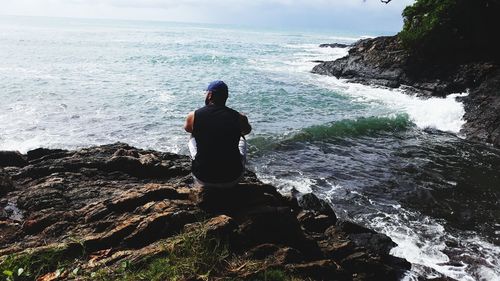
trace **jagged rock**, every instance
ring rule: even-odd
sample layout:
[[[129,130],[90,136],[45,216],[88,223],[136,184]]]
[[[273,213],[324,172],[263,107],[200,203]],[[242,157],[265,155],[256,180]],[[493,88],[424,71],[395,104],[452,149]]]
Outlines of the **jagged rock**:
[[[5,221],[0,221],[0,245],[8,245],[16,241],[21,235],[21,228],[19,224],[17,223]],[[1,254],[1,250],[0,252],[0,256],[5,255]],[[9,254],[9,252],[5,253],[5,254]]]
[[[314,212],[308,211],[302,211],[297,217],[299,222],[307,231],[312,232],[319,232],[319,233],[323,232],[330,226],[336,224],[336,219],[326,215],[321,214],[319,215],[315,215]]]
[[[328,260],[320,260],[306,263],[289,265],[286,266],[287,269],[301,276],[314,278],[316,280],[332,280],[333,278],[338,279],[346,279],[346,275],[341,268],[335,261],[327,259]]]
[[[38,188],[35,186],[22,193],[19,197],[17,201],[17,205],[22,209],[32,212],[38,211],[51,208],[55,210],[65,210],[68,205],[68,199],[64,195],[64,193],[59,190],[51,188]]]
[[[27,165],[28,163],[26,157],[19,152],[17,151],[0,151],[0,167],[23,167]]]
[[[465,111],[464,119],[467,120],[460,133],[466,134],[467,138],[479,141],[486,141],[500,148],[500,69],[491,74],[477,87],[470,90],[468,96],[463,99]]]
[[[22,226],[23,231],[27,234],[37,234],[43,231],[43,230],[64,218],[64,212],[56,211],[57,212],[41,213],[39,214],[37,213],[31,217],[27,218],[24,222]]]
[[[320,44],[319,47],[324,48],[328,48],[326,47],[333,48],[346,48],[352,46],[349,44],[335,43],[331,43],[329,44]]]
[[[258,260],[264,259],[272,255],[277,252],[280,248],[277,245],[269,243],[264,243],[266,244],[261,244],[256,246],[248,251],[246,254],[249,258],[256,259],[260,259]]]
[[[304,257],[302,253],[296,249],[289,247],[281,247],[277,245],[268,243],[259,245],[249,250],[246,254],[246,256],[252,259],[256,259],[260,260],[265,259],[272,260],[273,265],[281,265],[302,262]]]
[[[358,247],[362,247],[380,255],[388,255],[391,249],[397,246],[389,237],[385,235],[348,221],[342,221],[337,224],[337,228],[341,231],[345,232],[353,243]]]
[[[271,186],[262,184],[239,184],[233,188],[229,189],[207,188],[193,190],[190,196],[202,209],[212,212],[223,212],[230,214],[246,211],[255,206],[273,206],[277,207],[282,206],[288,206],[287,199],[277,192],[276,189]]]
[[[139,174],[139,170],[142,168],[142,164],[138,158],[130,156],[113,156],[112,158],[105,163],[106,167],[107,170],[112,171],[121,171],[130,174],[138,175]]]
[[[242,217],[247,218],[239,225],[239,231],[241,238],[241,243],[243,247],[251,247],[255,245],[266,243],[277,243],[295,248],[302,252],[307,256],[315,256],[319,254],[320,250],[316,243],[312,240],[308,239],[302,231],[299,223],[289,208],[285,207],[276,207],[264,206],[251,209],[244,213]]]
[[[331,207],[327,202],[323,200],[318,198],[315,194],[311,193],[307,193],[309,194],[305,194],[299,199],[298,203],[303,209],[312,211],[317,215],[324,215],[328,216],[331,222],[334,223],[338,220],[335,213]]]
[[[51,155],[58,155],[63,154],[67,152],[66,150],[58,149],[36,148],[38,149],[31,150],[27,152],[27,160],[30,161],[36,160]]]
[[[236,222],[231,217],[224,215],[220,215],[209,220],[204,226],[207,231],[207,235],[215,237],[227,237],[231,235],[237,228],[238,226]]]
[[[401,276],[402,272],[402,268],[410,268],[410,264],[407,262],[399,265],[399,261],[393,264],[387,263],[387,261],[380,257],[370,255],[369,253],[361,252],[356,252],[344,258],[341,262],[341,266],[348,271],[357,271],[355,280],[394,280]]]
[[[8,193],[9,192],[14,190],[14,186],[12,180],[10,176],[4,172],[2,168],[0,168],[0,197]]]
[[[115,151],[117,152],[113,153],[113,157],[117,157],[124,156],[135,158],[139,158],[140,156],[137,150],[133,149],[127,149],[121,148],[117,150]]]
[[[142,189],[137,191],[131,191],[126,193],[122,196],[112,201],[107,204],[107,208],[111,211],[121,213],[132,211],[138,207],[152,201],[158,201],[166,199],[187,199],[187,194],[179,194],[175,189],[170,186],[163,185],[149,184]]]
[[[127,151],[123,149],[117,151],[109,160],[105,162],[104,169],[108,171],[119,171],[141,178],[166,178],[174,176],[183,176],[189,173],[182,167],[173,166],[166,162],[156,155],[150,153],[148,154],[139,154],[130,150]]]

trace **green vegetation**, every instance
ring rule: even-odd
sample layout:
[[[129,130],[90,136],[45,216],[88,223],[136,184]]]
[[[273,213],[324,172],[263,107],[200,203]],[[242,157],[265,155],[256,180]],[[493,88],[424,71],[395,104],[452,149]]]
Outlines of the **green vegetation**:
[[[56,275],[61,274],[68,269],[71,264],[73,264],[75,258],[81,257],[83,254],[83,249],[80,245],[74,244],[69,245],[61,245],[50,247],[41,248],[31,251],[26,251],[21,253],[9,255],[4,257],[0,261],[0,280],[12,281],[25,280],[34,280],[43,275],[54,271]],[[72,273],[78,273],[78,270],[73,269]]]
[[[406,7],[403,13],[404,21],[404,26],[399,36],[405,47],[416,53],[439,58],[467,59],[480,56],[485,59],[498,58],[498,51],[499,43],[493,38],[500,23],[500,0],[417,0],[413,5]]]
[[[404,26],[399,35],[402,40],[407,47],[416,46],[420,44],[424,46],[427,41],[435,41],[437,36],[443,31],[439,29],[445,29],[449,28],[451,12],[456,4],[456,0],[418,0],[411,6],[406,7],[403,13],[404,19]]]
[[[267,270],[253,277],[245,279],[237,278],[227,278],[223,277],[226,273],[241,270],[248,272],[255,272],[262,268],[263,261],[241,260],[240,258],[230,255],[227,245],[213,237],[208,236],[201,222],[193,231],[183,233],[168,239],[163,244],[164,252],[160,255],[153,257],[147,257],[142,260],[131,263],[127,261],[122,262],[120,268],[104,268],[98,271],[88,274],[87,280],[95,280],[112,281],[116,280],[131,281],[147,280],[156,281],[171,280],[171,281],[192,279],[197,280],[252,281],[300,281],[303,279],[296,279],[279,270]]]
[[[100,280],[122,280],[126,281],[147,280],[181,280],[192,277],[197,277],[206,280],[215,274],[229,255],[228,247],[215,238],[207,237],[206,231],[200,226],[196,230],[174,236],[166,241],[164,245],[165,253],[164,257],[158,257],[151,259],[145,259],[133,265],[123,261],[120,269],[104,269],[90,275],[91,279]]]

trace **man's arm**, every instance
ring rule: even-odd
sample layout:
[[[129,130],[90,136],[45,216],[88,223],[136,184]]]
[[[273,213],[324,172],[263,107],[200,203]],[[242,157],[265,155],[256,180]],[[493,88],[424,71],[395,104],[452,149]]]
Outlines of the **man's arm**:
[[[245,115],[240,113],[240,123],[241,133],[242,135],[246,135],[250,133],[252,129],[251,125],[249,123],[248,119]]]
[[[186,132],[191,133],[193,132],[194,116],[195,116],[194,112],[190,112],[187,116],[185,121],[184,128]]]

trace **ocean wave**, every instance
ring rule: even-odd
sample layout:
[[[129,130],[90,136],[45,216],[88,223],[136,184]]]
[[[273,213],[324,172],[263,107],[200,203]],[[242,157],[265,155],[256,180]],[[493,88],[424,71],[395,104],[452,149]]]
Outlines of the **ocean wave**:
[[[346,119],[325,124],[311,126],[292,133],[285,134],[280,136],[263,136],[255,137],[249,140],[250,147],[253,152],[257,152],[271,150],[277,148],[281,145],[285,144],[327,140],[335,138],[353,138],[372,135],[383,132],[395,132],[405,130],[414,125],[407,114],[398,114],[398,115],[386,117],[363,117],[355,119]]]

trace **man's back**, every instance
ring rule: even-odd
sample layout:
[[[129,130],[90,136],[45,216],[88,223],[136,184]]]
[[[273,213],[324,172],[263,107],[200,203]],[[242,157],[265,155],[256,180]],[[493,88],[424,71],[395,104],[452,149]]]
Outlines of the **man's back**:
[[[193,173],[199,180],[212,183],[219,183],[230,182],[238,179],[241,175],[243,171],[243,167],[239,150],[238,145],[241,136],[240,119],[240,113],[225,106],[210,104],[194,112],[193,136],[196,140],[197,146],[197,153],[192,165]]]

